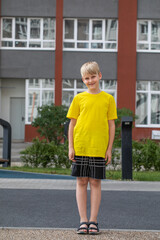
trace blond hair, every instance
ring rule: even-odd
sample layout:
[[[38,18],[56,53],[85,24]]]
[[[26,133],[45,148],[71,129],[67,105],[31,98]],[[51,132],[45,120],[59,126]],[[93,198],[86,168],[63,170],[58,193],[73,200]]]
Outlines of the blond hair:
[[[82,78],[83,77],[88,74],[94,75],[92,74],[99,74],[100,72],[99,66],[97,62],[93,61],[94,62],[87,62],[82,65],[80,70],[81,74]]]

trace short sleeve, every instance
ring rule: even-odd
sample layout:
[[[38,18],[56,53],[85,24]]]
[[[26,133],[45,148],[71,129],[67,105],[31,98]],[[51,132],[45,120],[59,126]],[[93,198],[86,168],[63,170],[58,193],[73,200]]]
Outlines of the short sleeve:
[[[78,100],[77,96],[75,97],[74,98],[70,106],[67,114],[67,118],[71,119],[72,118],[77,119],[79,115],[80,111],[79,103]]]
[[[113,96],[111,95],[109,102],[108,114],[107,118],[108,116],[108,120],[110,120],[117,119],[117,115],[116,104]]]

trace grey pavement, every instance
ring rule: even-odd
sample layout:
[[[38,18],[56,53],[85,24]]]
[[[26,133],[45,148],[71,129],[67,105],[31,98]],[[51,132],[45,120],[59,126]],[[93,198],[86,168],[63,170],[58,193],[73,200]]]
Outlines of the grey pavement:
[[[74,228],[76,229],[79,224],[79,219],[75,196],[75,190],[43,189],[0,189],[0,227],[14,227],[19,228],[23,227],[46,228]],[[160,230],[160,211],[159,206],[160,192],[122,191],[102,191],[102,200],[98,220],[101,229],[112,229],[145,230]],[[87,210],[89,215],[90,192],[88,190],[88,197]]]
[[[27,147],[31,145],[33,143],[25,142],[12,142],[11,147],[11,166],[22,166],[23,164],[20,158],[20,152],[26,148]],[[2,147],[3,149],[3,143],[1,139],[0,144],[0,158],[2,155],[2,151],[3,153]]]

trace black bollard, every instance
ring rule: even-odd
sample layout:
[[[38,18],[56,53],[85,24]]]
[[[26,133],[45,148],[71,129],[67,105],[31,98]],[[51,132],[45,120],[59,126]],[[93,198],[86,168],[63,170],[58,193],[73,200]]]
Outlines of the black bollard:
[[[65,142],[68,138],[68,130],[70,121],[66,121],[64,124],[64,140]]]
[[[133,118],[128,116],[126,117],[122,117],[121,124],[121,131],[122,143],[121,147],[122,153],[122,177],[123,181],[125,179],[132,180],[132,126]]]
[[[6,121],[2,119],[0,119],[0,125],[2,125],[3,129],[3,156],[2,163],[4,160],[3,167],[5,167],[10,166],[11,162],[11,125]]]

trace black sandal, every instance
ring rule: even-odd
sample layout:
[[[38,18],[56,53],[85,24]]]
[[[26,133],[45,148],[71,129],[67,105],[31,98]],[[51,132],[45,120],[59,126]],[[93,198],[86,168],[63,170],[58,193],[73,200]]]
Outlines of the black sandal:
[[[88,227],[88,222],[81,222],[79,228],[77,230],[77,234],[88,234]],[[86,224],[87,226],[87,227],[80,227],[84,224]],[[85,230],[87,231],[82,231]]]
[[[89,225],[88,230],[89,234],[92,235],[96,235],[100,233],[99,230],[98,223],[94,222],[89,222],[88,227]],[[90,225],[94,225],[97,227],[90,227]],[[91,230],[97,230],[95,231],[89,231]]]

